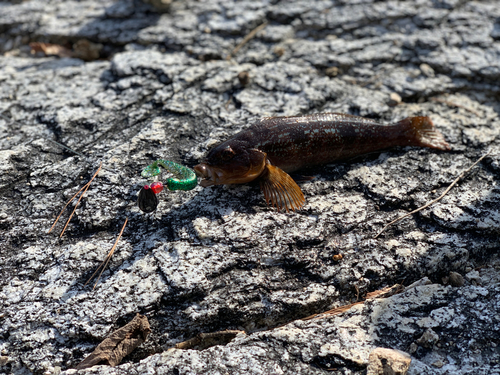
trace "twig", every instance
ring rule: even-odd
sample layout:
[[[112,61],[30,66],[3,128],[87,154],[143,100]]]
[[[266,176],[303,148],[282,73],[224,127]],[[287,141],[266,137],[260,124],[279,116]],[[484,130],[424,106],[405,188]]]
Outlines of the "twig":
[[[328,316],[337,315],[344,312],[357,305],[364,304],[367,300],[377,298],[387,298],[393,295],[400,293],[404,290],[404,286],[400,284],[396,284],[391,287],[386,287],[382,289],[373,292],[367,293],[366,297],[364,300],[349,304],[338,307],[321,313],[314,314],[310,316],[300,319],[305,321],[318,318],[322,318]]]
[[[227,110],[229,106],[229,105],[231,102],[233,98],[232,95],[227,101],[225,105],[225,110]]]
[[[81,157],[82,157],[88,161],[90,159],[84,155],[83,154],[76,151],[67,146],[64,145],[48,137],[42,137],[45,139],[69,151]],[[2,111],[1,113],[0,111],[0,117],[8,121],[8,125],[16,123],[16,121],[8,118],[8,117],[2,114],[6,111]],[[33,140],[29,142],[31,143]]]
[[[62,214],[66,208],[81,191],[82,193],[75,206],[62,231],[59,237],[61,238],[63,235],[68,225],[78,206],[81,200],[86,192],[90,186],[90,185],[94,179],[100,171],[102,166],[101,162],[100,165],[98,169],[93,176],[90,181],[81,188],[66,204],[57,217],[52,226],[49,230],[48,233],[52,231]]]
[[[7,125],[10,125],[14,123],[16,121],[11,120],[6,116],[2,114],[6,111],[2,111],[1,113],[0,111],[0,117],[4,119],[7,123]]]
[[[74,150],[69,147],[62,144],[47,137],[45,137],[43,138],[67,150],[77,155],[82,157],[88,161],[89,160],[88,157],[87,157],[81,153],[78,152]]]
[[[490,149],[487,153],[482,156],[473,164],[468,168],[460,173],[460,174],[449,186],[439,197],[429,202],[423,206],[412,211],[406,214],[401,216],[387,224],[374,238],[375,239],[391,225],[403,219],[428,207],[442,199],[453,187],[453,186],[457,184],[460,179],[479,163],[488,155],[492,152]]]
[[[47,137],[43,137],[44,139],[53,143],[59,146],[60,147],[65,149],[81,157],[86,160],[90,165],[92,162],[89,157],[61,143],[51,139]],[[106,167],[107,166],[102,167],[102,162],[101,166],[104,170],[117,174],[119,173],[117,171]]]
[[[254,38],[257,33],[262,30],[268,25],[268,21],[266,21],[254,29],[248,34],[245,37],[229,54],[226,59],[227,60],[229,61],[245,44],[253,38]]]
[[[82,187],[65,205],[59,214],[51,227],[48,232],[49,233],[51,232],[57,223],[60,217],[66,208],[81,191],[86,187],[87,187],[88,183]]]
[[[90,282],[97,272],[101,269],[101,271],[93,288],[94,290],[97,285],[103,272],[106,268],[117,246],[118,242],[121,237],[124,230],[128,221],[127,217],[118,236],[112,248],[106,257],[100,265],[84,285],[85,286]]]
[[[474,114],[479,117],[481,117],[481,114],[477,111],[469,107],[444,99],[440,98],[432,98],[429,100],[436,102],[442,103],[447,105],[451,107],[462,108]]]
[[[179,349],[192,349],[198,347],[204,348],[225,343],[232,341],[237,335],[241,333],[245,334],[245,331],[237,330],[227,330],[223,331],[204,333],[200,333],[195,337],[175,345],[174,348]]]

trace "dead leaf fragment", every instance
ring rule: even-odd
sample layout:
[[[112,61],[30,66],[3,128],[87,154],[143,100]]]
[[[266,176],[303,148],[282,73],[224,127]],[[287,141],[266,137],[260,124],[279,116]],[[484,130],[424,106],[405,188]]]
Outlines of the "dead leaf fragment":
[[[35,54],[38,52],[43,52],[47,56],[71,57],[72,53],[71,49],[61,45],[56,44],[36,42],[32,42],[30,45],[31,50],[31,54]]]
[[[79,58],[85,61],[93,61],[99,59],[102,48],[103,50],[103,45],[98,43],[93,43],[86,39],[80,39],[73,44],[72,49],[67,46],[49,43],[35,42],[30,43],[31,54],[35,54],[41,52],[47,56],[57,56],[62,58],[69,57]]]
[[[95,43],[91,42],[86,39],[82,39],[73,44],[73,52],[72,56],[86,61],[93,61],[99,59],[101,50],[103,49],[103,45],[99,43]]]
[[[137,314],[132,321],[114,332],[99,344],[96,349],[79,364],[76,368],[81,369],[87,368],[98,365],[105,365],[114,366],[119,365],[123,358],[132,352],[133,350],[144,342],[151,331],[147,317]]]

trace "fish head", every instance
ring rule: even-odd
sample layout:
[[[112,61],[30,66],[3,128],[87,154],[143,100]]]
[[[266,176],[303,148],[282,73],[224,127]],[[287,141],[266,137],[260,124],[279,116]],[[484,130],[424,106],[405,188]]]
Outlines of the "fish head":
[[[221,144],[210,151],[205,161],[195,166],[194,169],[197,175],[203,178],[200,184],[205,187],[214,185],[227,184],[239,184],[249,182],[260,176],[266,167],[266,153],[254,148],[249,147],[243,142],[231,140]]]

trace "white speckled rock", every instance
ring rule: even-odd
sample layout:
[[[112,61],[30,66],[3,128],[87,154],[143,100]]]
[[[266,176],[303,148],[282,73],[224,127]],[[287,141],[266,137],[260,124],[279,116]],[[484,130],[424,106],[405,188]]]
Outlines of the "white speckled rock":
[[[445,1],[376,2],[289,1],[172,1],[162,14],[143,1],[30,1],[0,4],[0,320],[0,373],[29,374],[69,373],[104,337],[139,313],[147,315],[153,333],[117,368],[97,367],[81,373],[248,374],[360,374],[366,372],[370,352],[377,347],[405,351],[412,357],[409,374],[500,374],[498,358],[499,297],[498,228],[500,223],[498,177],[500,67],[498,62],[500,5],[495,1],[469,2]],[[257,185],[198,187],[191,191],[162,192],[157,213],[145,217],[136,206],[137,192],[146,182],[139,172],[154,159],[162,158],[193,166],[214,146],[264,116],[307,114],[316,112],[343,112],[391,122],[410,116],[429,115],[452,147],[452,152],[413,148],[393,149],[304,171],[316,179],[300,183],[307,200],[303,210],[285,215],[267,207]],[[100,59],[88,63],[76,58],[45,57],[30,52],[30,41],[71,46],[85,39],[103,46]],[[437,204],[390,227],[379,239],[372,238],[388,221],[439,196],[453,179],[489,148],[494,151]],[[104,166],[83,199],[62,239],[57,238],[62,222],[51,235],[46,233],[62,206],[92,176],[101,160]],[[370,300],[339,315],[306,320],[302,318],[362,299],[368,293],[396,283],[407,285],[424,280],[389,298]],[[204,350],[169,349],[198,335],[229,329],[246,330],[229,343],[221,342]],[[111,261],[95,289],[84,285],[111,248],[126,217],[129,221]],[[229,59],[225,59],[250,31],[267,20],[268,25]],[[464,276],[462,283],[449,283],[450,271]],[[47,138],[73,148],[79,155],[56,145]],[[248,84],[237,79],[240,72],[248,72]],[[387,100],[399,96],[395,107]]]

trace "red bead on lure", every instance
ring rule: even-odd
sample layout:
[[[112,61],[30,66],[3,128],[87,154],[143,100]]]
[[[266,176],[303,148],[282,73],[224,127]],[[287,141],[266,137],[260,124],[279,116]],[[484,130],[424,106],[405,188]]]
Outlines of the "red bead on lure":
[[[164,187],[162,183],[160,182],[154,182],[150,185],[150,189],[154,192],[152,193],[156,194],[160,193],[163,189]]]

